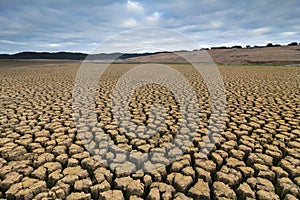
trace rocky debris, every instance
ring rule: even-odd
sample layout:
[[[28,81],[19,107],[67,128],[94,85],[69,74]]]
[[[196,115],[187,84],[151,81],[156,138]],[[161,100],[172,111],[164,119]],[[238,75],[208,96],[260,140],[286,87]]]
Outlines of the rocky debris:
[[[222,182],[217,182],[219,181],[215,182],[214,183],[212,189],[213,191],[214,197],[216,200],[225,199],[223,198],[232,199],[237,199],[235,192],[231,189],[230,188],[230,187]]]
[[[282,177],[284,178],[279,178],[277,181],[277,188],[280,190],[279,193],[281,196],[282,197],[283,197],[287,194],[291,194],[297,197],[300,197],[300,187],[296,185],[287,177]]]
[[[298,200],[298,198],[293,195],[289,194],[287,194],[284,198],[284,200]]]
[[[76,144],[71,144],[71,146],[69,146],[68,151],[69,152],[69,156],[71,156],[75,154],[81,153],[85,150],[83,148]]]
[[[268,166],[259,164],[254,164],[253,168],[254,168],[258,177],[264,178],[269,180],[273,182],[275,180],[275,176],[276,176],[275,172],[271,171]]]
[[[190,163],[189,162],[187,159],[183,159],[183,160],[173,162],[171,167],[171,171],[174,172],[178,172],[185,167],[189,166]]]
[[[56,156],[58,156],[66,153],[67,147],[65,146],[55,146],[52,151],[52,153]]]
[[[164,166],[160,164],[152,164],[148,162],[147,162],[144,167],[144,168],[148,173],[149,171],[149,175],[153,178],[153,181],[162,181],[163,177],[167,177],[166,170],[165,166]]]
[[[294,158],[290,156],[289,156],[285,157],[285,158],[281,160],[280,165],[282,168],[290,174],[292,175],[290,176],[296,177],[300,176],[300,160]]]
[[[135,196],[130,196],[129,200],[144,200],[142,198]]]
[[[174,200],[191,200],[194,198],[188,197],[183,193],[178,192],[178,194],[177,192],[174,196]]]
[[[150,188],[150,192],[153,191],[154,197],[156,196],[156,191],[158,191],[160,195],[163,199],[172,199],[175,192],[174,186],[173,188],[172,186],[165,183],[157,182],[155,182],[151,184]],[[151,199],[152,198],[148,197],[149,198]],[[150,193],[148,194],[150,195]],[[157,189],[159,190],[156,190]]]
[[[187,167],[186,167],[181,170],[183,174],[183,175],[190,176],[194,179],[195,179],[196,175],[194,170],[193,167],[189,166]]]
[[[7,146],[7,144],[8,144],[14,141],[14,139],[12,138],[7,138],[1,137],[0,143],[0,147]]]
[[[149,187],[151,185],[152,181],[152,177],[150,175],[146,174],[143,178],[143,181],[145,185],[145,187]],[[169,182],[169,183],[173,183],[171,182],[173,181]]]
[[[160,193],[158,188],[151,188],[151,189],[147,197],[147,200],[160,200]]]
[[[266,149],[265,153],[273,158],[273,162],[276,164],[281,160],[283,155],[281,151],[277,146],[273,145],[267,145],[265,147]]]
[[[167,165],[169,164],[169,160],[165,157],[163,153],[154,153],[151,158],[151,163],[155,164],[156,163],[160,164]]]
[[[255,193],[247,183],[243,183],[241,184],[240,184],[236,191],[237,197],[242,200],[251,199],[255,199]]]
[[[94,185],[91,187],[90,188],[90,189],[93,199],[97,199],[99,198],[99,194],[102,192],[107,191],[111,189],[111,185],[105,180],[101,183],[96,185]]]
[[[88,178],[86,179],[84,179],[76,181],[74,185],[74,190],[77,191],[82,191],[88,193],[90,188],[92,185],[92,181]]]
[[[216,168],[216,164],[212,161],[210,160],[206,160],[198,159],[196,160],[195,161],[195,166],[199,167],[211,173],[215,173]]]
[[[73,193],[72,193],[66,197],[66,200],[91,200],[91,196],[92,195],[88,194],[82,192],[78,193],[80,192],[75,192]]]
[[[49,197],[54,198],[52,199],[58,198],[63,199],[67,197],[70,193],[70,185],[67,184],[60,181],[58,182],[57,183],[57,184],[53,186],[49,192]]]
[[[10,186],[11,186],[16,183],[21,181],[23,177],[22,175],[16,172],[11,172],[6,174],[5,173],[5,177],[4,175],[2,182],[1,180],[0,186],[2,190],[6,190],[10,188]]]
[[[15,147],[11,147],[13,148],[8,147],[7,151],[2,153],[3,157],[10,161],[14,161],[23,160],[25,159],[25,156],[27,152],[26,148],[23,146],[17,146]],[[3,146],[2,148],[4,148]]]
[[[238,147],[239,150],[245,152],[246,157],[247,156],[252,152],[252,148],[254,148],[251,142],[245,142],[242,138],[240,141],[242,144],[241,143]],[[243,135],[242,137],[244,137]]]
[[[141,180],[133,180],[135,181],[130,182],[127,187],[127,196],[142,196],[144,193],[144,184],[139,181]]]
[[[98,158],[89,157],[88,158],[84,158],[81,162],[82,165],[84,169],[88,170],[89,171],[93,171],[97,169],[97,168],[102,166],[103,168],[103,164],[98,160],[96,159]]]
[[[67,167],[75,167],[79,165],[79,161],[78,160],[73,158],[69,158],[67,161]]]
[[[13,167],[11,166],[4,166],[0,168],[0,178],[3,179],[4,179],[5,175],[12,171],[13,169]]]
[[[86,158],[90,157],[90,153],[86,151],[84,151],[81,153],[73,154],[72,157],[73,158],[79,161],[84,160],[82,159]]]
[[[130,154],[129,158],[131,162],[132,162],[139,166],[143,164],[145,161],[146,163],[147,157],[147,155],[142,153],[143,152],[136,151],[132,151]]]
[[[251,177],[253,176],[255,172],[253,168],[249,167],[238,167],[238,169],[242,174],[244,180],[246,180],[246,179]]]
[[[40,155],[39,156],[37,159],[38,160],[35,160],[33,164],[34,164],[35,168],[36,167],[40,166],[46,163],[47,162],[51,162],[55,160],[55,156],[52,154],[48,153],[44,153]]]
[[[34,195],[31,191],[31,190],[27,188],[25,189],[21,189],[15,194],[15,198],[18,199],[31,199],[35,196]]]
[[[246,153],[240,150],[232,149],[229,154],[234,158],[235,158],[241,161],[244,159],[245,154]]]
[[[68,155],[66,154],[61,154],[56,157],[56,161],[57,161],[63,165],[64,166],[66,166],[68,161]]]
[[[60,170],[56,170],[58,171],[55,171],[49,174],[48,179],[48,184],[51,185],[55,185],[57,181],[58,181],[63,178],[63,174],[61,174]]]
[[[238,167],[244,167],[246,166],[244,162],[235,158],[231,157],[227,159],[226,160],[226,165],[231,168],[235,168],[236,169]]]
[[[121,191],[119,190],[110,190],[108,191],[107,191],[100,193],[99,197],[101,198],[99,199],[108,200],[124,200],[124,197]]]
[[[78,179],[79,181],[79,177],[76,175],[67,175],[63,177],[60,181],[68,184],[72,184],[73,185]]]
[[[34,169],[30,166],[28,166],[32,163],[31,162],[27,160],[22,160],[24,161],[13,161],[9,162],[8,166],[12,172],[13,171],[14,171],[19,173],[23,175],[24,176],[29,176]]]
[[[247,165],[252,165],[256,163],[269,166],[270,167],[272,167],[273,163],[273,158],[270,156],[260,153],[251,153],[248,158],[247,161]]]
[[[36,178],[41,180],[45,180],[47,175],[46,172],[47,174],[47,169],[45,167],[41,166],[40,167],[33,171],[31,175],[32,175],[33,178]]]
[[[196,168],[196,174],[197,178],[203,179],[204,180],[209,183],[212,183],[211,175],[210,172],[207,171],[201,168],[197,167]]]
[[[221,167],[224,161],[221,155],[215,152],[214,151],[211,155],[212,162],[213,160],[217,165],[217,167]]]
[[[116,178],[115,181],[115,185],[116,189],[119,189],[124,191],[128,188],[126,187],[134,180],[130,177],[128,176],[126,177]]]
[[[44,193],[40,193],[34,197],[34,199],[39,200],[41,200],[49,198],[48,192],[42,192]]]
[[[26,177],[24,178],[23,178],[21,182],[11,185],[10,187],[5,193],[8,199],[15,199],[13,198],[20,199],[28,199],[32,198],[36,195],[47,190],[46,183],[45,181],[39,181],[41,180]]]
[[[193,182],[193,180],[191,176],[185,176],[179,173],[176,173],[174,177],[174,185],[175,189],[181,192],[185,192],[190,187]]]
[[[280,199],[278,195],[273,192],[270,191],[260,190],[258,191],[257,191],[256,195],[258,199],[265,200],[278,200]]]
[[[295,179],[294,177],[294,183],[295,181],[296,185],[300,187],[300,177],[296,177]]]
[[[142,179],[143,178],[145,174],[143,170],[139,170],[136,172],[131,174],[132,178],[135,179]]]
[[[101,183],[105,180],[107,180],[111,185],[112,183],[113,174],[110,171],[103,167],[100,167],[96,169],[93,173],[95,178],[97,182],[97,183]]]
[[[49,174],[55,171],[61,171],[62,169],[62,167],[60,163],[58,162],[48,162],[43,165],[47,170],[48,175]]]
[[[210,189],[208,183],[201,179],[198,179],[197,183],[190,189],[188,193],[193,199],[210,200]]]
[[[221,149],[227,152],[229,152],[237,146],[237,142],[233,140],[228,140],[230,141],[227,141],[223,144],[221,145]]]
[[[142,196],[144,192],[144,184],[139,181],[141,180],[134,180],[130,177],[120,177],[122,178],[117,178],[115,181],[115,185],[117,189],[120,189],[124,191],[127,191],[127,196]]]
[[[263,190],[273,192],[275,192],[275,188],[273,184],[269,180],[262,178],[258,178],[250,177],[252,178],[248,178],[246,182],[249,184],[252,189],[256,191],[257,190]]]
[[[223,166],[220,171],[216,173],[216,178],[217,180],[225,183],[232,187],[237,187],[239,184],[242,178],[242,173],[232,168],[228,168],[227,166]]]
[[[113,163],[111,164],[111,168],[114,169],[117,176],[118,177],[128,176],[136,170],[136,166],[132,163],[127,161],[123,163]]]
[[[82,179],[87,178],[89,175],[87,171],[83,169],[79,166],[75,167],[68,167],[63,170],[63,175],[67,175],[71,176],[72,175],[77,176]]]

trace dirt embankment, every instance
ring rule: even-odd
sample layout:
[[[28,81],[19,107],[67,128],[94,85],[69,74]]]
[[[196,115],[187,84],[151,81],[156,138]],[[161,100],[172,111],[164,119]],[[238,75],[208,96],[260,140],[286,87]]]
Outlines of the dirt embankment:
[[[280,47],[271,47],[259,48],[237,49],[217,49],[207,50],[207,51],[214,61],[215,63],[222,64],[253,64],[257,63],[258,64],[291,64],[300,63],[300,46],[284,46]],[[171,62],[180,63],[187,62],[175,53],[160,53],[153,55],[136,57],[123,60],[129,62]],[[187,52],[192,55],[198,51]]]

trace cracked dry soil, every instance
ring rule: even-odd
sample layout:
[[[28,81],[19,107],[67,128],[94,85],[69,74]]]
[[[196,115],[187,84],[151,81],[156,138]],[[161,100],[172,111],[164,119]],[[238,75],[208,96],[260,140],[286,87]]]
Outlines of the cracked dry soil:
[[[132,200],[145,199],[157,200],[162,199],[256,199],[267,200],[278,199],[295,200],[300,198],[300,67],[266,66],[219,66],[226,87],[227,105],[224,129],[209,153],[205,155],[199,151],[207,132],[210,109],[207,89],[201,77],[189,67],[177,64],[171,65],[187,78],[197,94],[200,108],[198,127],[193,135],[192,146],[179,158],[171,164],[147,173],[140,170],[132,174],[127,171],[112,170],[93,156],[85,147],[83,141],[79,139],[72,109],[72,91],[76,74],[81,63],[76,62],[16,61],[0,61],[0,68],[0,199],[112,199],[117,200],[128,199]],[[119,77],[134,66],[127,64],[113,64],[105,73],[99,83],[95,101],[98,123],[115,144],[129,151],[146,152],[154,148],[158,148],[171,140],[180,120],[177,101],[166,88],[153,84],[142,87],[132,95],[130,104],[132,116],[136,123],[145,124],[149,118],[149,104],[159,103],[167,109],[166,125],[158,136],[149,139],[137,137],[139,130],[130,129],[119,130],[117,124],[113,122],[110,110],[110,94]],[[121,162],[128,159],[116,151],[112,153],[95,138],[90,138],[96,149],[109,152],[103,156],[109,162]],[[154,156],[150,161],[154,163],[164,163],[164,160]],[[139,166],[131,166],[135,171]],[[153,132],[157,135],[154,123]]]

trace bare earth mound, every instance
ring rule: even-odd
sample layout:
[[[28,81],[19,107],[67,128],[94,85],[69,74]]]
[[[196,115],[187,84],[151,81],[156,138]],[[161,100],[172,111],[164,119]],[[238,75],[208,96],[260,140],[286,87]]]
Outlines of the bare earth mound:
[[[300,46],[284,46],[280,47],[257,48],[241,49],[217,49],[207,50],[207,51],[215,62],[219,64],[251,64],[255,63],[268,64],[291,64],[300,63]],[[132,62],[177,62],[175,63],[186,62],[182,58],[178,56],[174,53],[161,53],[153,55],[137,57],[133,58],[126,59],[125,61]],[[196,52],[188,52],[191,56]]]
[[[75,62],[42,62],[0,61],[0,81],[1,85],[0,102],[0,199],[107,199],[116,200],[128,199],[132,200],[145,199],[208,199],[300,199],[300,75],[300,67],[266,66],[220,66],[219,69],[223,77],[227,98],[226,123],[223,131],[208,156],[198,152],[207,133],[210,111],[207,88],[201,77],[188,65],[174,64],[170,66],[179,71],[193,85],[200,103],[199,126],[195,132],[192,145],[184,155],[170,165],[148,173],[139,172],[131,174],[124,170],[112,170],[87,151],[79,137],[74,122],[74,114],[72,110],[72,91],[76,74],[81,63]],[[118,130],[117,124],[113,122],[110,107],[111,92],[119,77],[134,66],[130,64],[112,64],[100,81],[95,100],[96,111],[98,118],[98,125],[104,128],[115,144],[130,151],[132,149],[143,152],[167,142],[169,137],[178,126],[176,117],[178,113],[176,100],[168,90],[157,85],[144,86],[133,95],[131,105],[136,123],[145,123],[148,119],[144,109],[150,103],[156,101],[166,106],[173,115],[166,117],[168,124],[162,136],[148,140],[135,138],[136,130]],[[268,57],[268,51],[276,51],[276,48],[233,50],[210,50],[212,57],[221,62],[226,58],[231,58],[232,54],[247,58],[249,62],[260,61],[260,51],[265,52],[261,59],[278,62],[287,61],[290,52],[299,52],[298,47],[291,47],[279,57]],[[85,138],[98,149],[104,153],[106,161],[122,162],[125,158],[102,143],[100,139],[86,133]],[[151,163],[160,163],[159,156],[151,159]],[[145,166],[129,166],[135,168]]]

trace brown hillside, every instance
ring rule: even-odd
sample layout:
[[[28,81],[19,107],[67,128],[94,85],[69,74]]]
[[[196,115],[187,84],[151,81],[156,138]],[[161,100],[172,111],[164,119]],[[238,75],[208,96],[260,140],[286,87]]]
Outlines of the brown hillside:
[[[215,62],[221,64],[249,64],[253,63],[288,64],[300,63],[300,46],[283,46],[281,47],[269,47],[259,48],[237,49],[213,49],[207,51]],[[130,62],[185,62],[183,59],[174,53],[160,53],[155,55],[143,56],[126,59],[123,61]],[[187,54],[193,55],[195,52],[187,52]]]

